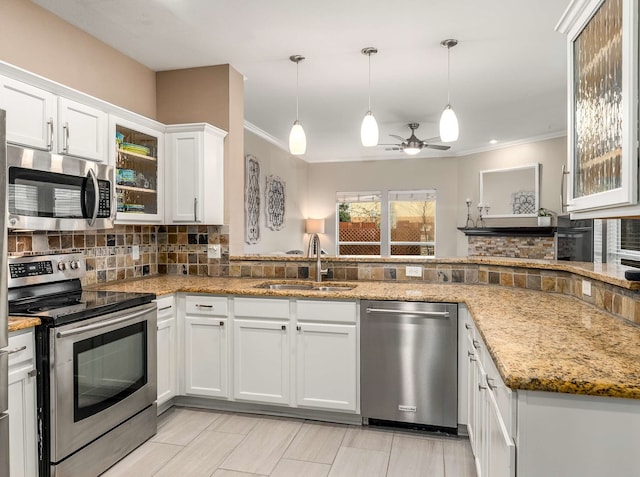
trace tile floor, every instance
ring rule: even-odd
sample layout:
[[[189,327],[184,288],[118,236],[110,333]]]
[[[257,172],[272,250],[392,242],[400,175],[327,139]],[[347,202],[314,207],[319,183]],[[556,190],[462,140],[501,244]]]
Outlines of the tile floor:
[[[129,476],[234,477],[269,476],[274,477],[407,477],[419,476],[440,477],[476,477],[469,441],[465,439],[434,437],[416,433],[324,423],[304,420],[208,411],[174,407],[160,416],[157,435],[106,472],[103,477]]]

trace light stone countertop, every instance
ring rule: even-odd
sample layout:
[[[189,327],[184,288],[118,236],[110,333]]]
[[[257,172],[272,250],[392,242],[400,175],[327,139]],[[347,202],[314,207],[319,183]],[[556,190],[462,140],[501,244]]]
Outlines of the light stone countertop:
[[[38,318],[30,317],[19,317],[9,316],[8,321],[8,331],[12,332],[34,327],[40,325],[42,321]]]
[[[640,326],[613,316],[575,298],[558,294],[496,286],[484,285],[369,282],[348,282],[355,287],[351,291],[327,292],[300,290],[272,290],[255,287],[265,282],[276,283],[285,280],[168,276],[164,275],[98,286],[99,289],[132,292],[150,292],[161,295],[177,292],[191,293],[332,299],[362,299],[449,302],[466,304],[506,385],[513,389],[547,391],[640,399]]]

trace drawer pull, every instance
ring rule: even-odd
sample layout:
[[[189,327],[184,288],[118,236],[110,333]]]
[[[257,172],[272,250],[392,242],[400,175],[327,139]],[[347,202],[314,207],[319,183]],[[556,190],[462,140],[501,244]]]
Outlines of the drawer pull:
[[[35,369],[32,370],[28,372],[28,377],[35,377],[37,374],[37,370]]]
[[[471,325],[469,323],[465,323],[465,327],[468,331],[469,330],[471,329]]]
[[[498,387],[495,383],[495,379],[487,377],[486,379],[488,387],[493,391],[494,390]]]
[[[286,331],[287,328],[286,325],[282,325],[281,328],[282,331]]]
[[[14,354],[25,350],[27,349],[27,346],[25,345],[20,347],[19,347],[8,351],[8,355]]]
[[[301,331],[301,326],[299,325],[297,325],[296,329],[298,330],[296,331]]]
[[[168,306],[166,306],[158,309],[158,311],[162,311],[167,310],[172,308],[172,306],[170,305]]]
[[[224,321],[220,321],[219,324],[220,327],[224,327],[225,325]]]
[[[488,389],[487,388],[487,387],[482,385],[482,384],[479,383],[478,386],[478,388],[480,391]]]
[[[195,306],[198,308],[212,309],[213,307],[213,305],[208,305],[196,304]]]
[[[480,348],[480,342],[477,340],[473,340],[473,345],[476,350],[479,350]]]

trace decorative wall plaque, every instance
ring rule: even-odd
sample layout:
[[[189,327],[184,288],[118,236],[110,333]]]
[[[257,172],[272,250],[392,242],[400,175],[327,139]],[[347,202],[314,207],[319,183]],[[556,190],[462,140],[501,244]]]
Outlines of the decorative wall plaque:
[[[249,244],[254,244],[260,241],[260,227],[259,223],[260,211],[260,165],[256,157],[248,154],[245,159],[245,241]]]
[[[285,216],[285,205],[286,201],[285,184],[283,180],[279,177],[274,175],[269,175],[266,179],[266,188],[265,193],[266,205],[265,209],[266,217],[266,226],[272,230],[277,231],[284,228]]]

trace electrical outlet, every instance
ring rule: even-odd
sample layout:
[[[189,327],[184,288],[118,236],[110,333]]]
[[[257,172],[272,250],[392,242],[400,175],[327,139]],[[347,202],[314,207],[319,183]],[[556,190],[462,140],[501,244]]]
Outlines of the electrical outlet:
[[[592,295],[592,291],[591,282],[587,280],[582,280],[582,294],[587,296],[591,296]]]
[[[406,277],[422,277],[422,267],[418,266],[406,266],[405,273]]]
[[[209,259],[217,259],[221,258],[221,254],[220,245],[216,244],[209,244],[207,248],[207,255]]]
[[[132,248],[132,256],[133,260],[139,260],[140,258],[140,249],[139,245],[133,245]]]

